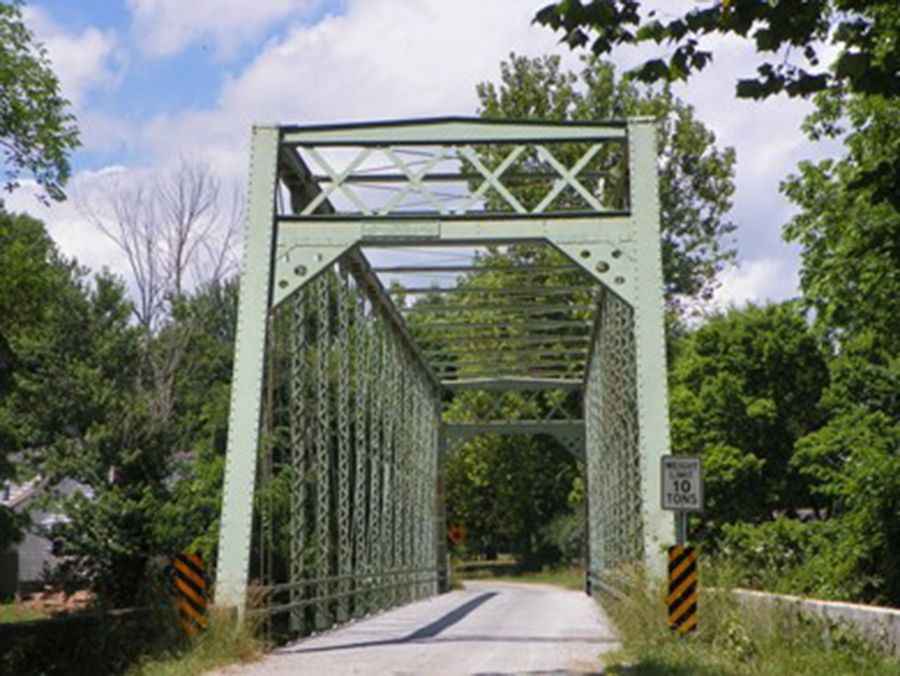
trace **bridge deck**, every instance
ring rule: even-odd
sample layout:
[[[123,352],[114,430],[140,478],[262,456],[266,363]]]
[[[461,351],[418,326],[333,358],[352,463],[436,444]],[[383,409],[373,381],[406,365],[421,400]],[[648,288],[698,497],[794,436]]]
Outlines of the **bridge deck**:
[[[414,603],[315,637],[281,648],[257,664],[225,669],[221,674],[248,676],[298,673],[339,675],[348,674],[456,675],[555,674],[599,674],[602,670],[599,655],[618,646],[614,632],[602,611],[593,600],[581,593],[547,586],[489,582],[468,582],[465,591],[458,591]]]

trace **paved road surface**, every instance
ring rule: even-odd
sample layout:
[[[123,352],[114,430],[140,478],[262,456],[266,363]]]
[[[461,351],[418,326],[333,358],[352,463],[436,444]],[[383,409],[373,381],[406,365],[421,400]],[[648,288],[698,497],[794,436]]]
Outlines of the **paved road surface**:
[[[342,676],[346,674],[361,674],[401,676],[470,676],[600,674],[602,670],[599,654],[618,646],[615,636],[605,616],[595,603],[583,593],[539,585],[486,582],[468,582],[465,589],[415,603],[279,649],[256,664],[228,668],[218,673],[230,676],[258,676],[276,674],[300,674],[314,676]]]

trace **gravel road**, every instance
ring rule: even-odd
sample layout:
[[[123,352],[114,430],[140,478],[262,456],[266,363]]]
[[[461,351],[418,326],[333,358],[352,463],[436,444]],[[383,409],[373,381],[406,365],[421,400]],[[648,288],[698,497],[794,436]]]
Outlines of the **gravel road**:
[[[314,676],[338,676],[353,674],[404,676],[454,675],[501,676],[520,674],[556,676],[603,673],[599,654],[617,647],[616,636],[602,610],[583,593],[541,585],[488,582],[468,582],[465,589],[417,602],[278,649],[256,664],[228,668],[216,673],[227,676],[257,676],[277,674],[300,674]]]

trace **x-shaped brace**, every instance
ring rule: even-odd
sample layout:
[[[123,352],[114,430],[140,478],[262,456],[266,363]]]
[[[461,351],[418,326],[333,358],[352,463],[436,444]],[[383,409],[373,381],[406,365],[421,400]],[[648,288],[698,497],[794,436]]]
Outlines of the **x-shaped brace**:
[[[314,213],[316,208],[338,189],[365,215],[372,215],[371,209],[343,182],[372,154],[372,148],[364,148],[357,156],[339,175],[314,147],[307,147],[306,151],[326,173],[332,181],[327,189],[320,192],[303,210],[301,215],[309,215]]]
[[[543,146],[536,146],[538,154],[558,172],[561,178],[556,181],[553,188],[535,209],[533,213],[540,213],[552,202],[567,185],[576,190],[592,208],[598,211],[604,211],[604,206],[577,180],[577,175],[597,153],[601,149],[601,145],[592,145],[576,164],[569,170],[561,163]]]
[[[408,180],[407,186],[396,194],[379,210],[379,214],[386,215],[396,206],[400,204],[407,195],[414,191],[419,192],[439,213],[444,213],[444,208],[422,180],[437,164],[446,158],[446,147],[441,147],[437,153],[417,172],[413,172],[405,162],[394,152],[393,148],[384,148],[383,152],[394,165],[407,176]]]
[[[511,152],[494,171],[489,170],[481,161],[477,154],[471,146],[465,146],[458,149],[459,154],[469,161],[485,179],[459,211],[464,212],[484,196],[489,187],[493,187],[516,212],[521,214],[528,213],[525,208],[512,193],[511,194],[499,179],[502,175],[525,150],[525,146],[517,146]]]

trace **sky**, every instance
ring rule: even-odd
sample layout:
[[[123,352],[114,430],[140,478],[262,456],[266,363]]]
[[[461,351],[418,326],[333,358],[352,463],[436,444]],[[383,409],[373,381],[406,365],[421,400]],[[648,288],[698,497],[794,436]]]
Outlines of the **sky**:
[[[546,0],[33,0],[25,8],[26,22],[44,44],[80,125],[83,145],[72,157],[74,192],[104,183],[111,173],[138,177],[170,167],[181,157],[208,162],[223,179],[243,186],[246,180],[249,134],[252,123],[314,123],[425,116],[472,115],[477,111],[476,83],[499,80],[499,63],[512,52],[532,56],[556,52],[573,69],[579,68],[578,54],[558,44],[558,36],[530,21]],[[835,146],[809,144],[799,129],[811,106],[808,102],[779,98],[755,102],[734,99],[734,81],[739,75],[752,75],[754,52],[736,40],[716,38],[714,64],[675,91],[696,108],[698,117],[715,132],[719,146],[733,146],[737,151],[736,192],[731,218],[737,225],[738,266],[723,273],[716,302],[721,305],[784,299],[798,295],[798,249],[782,242],[781,231],[794,209],[778,192],[778,185],[803,159],[817,159],[836,152]],[[73,200],[46,208],[35,200],[33,184],[28,182],[5,200],[8,209],[28,212],[44,220],[62,251],[95,270],[105,266],[128,277],[122,254],[81,215]],[[619,66],[632,66],[645,51],[613,54]],[[670,13],[691,0],[659,0]]]

